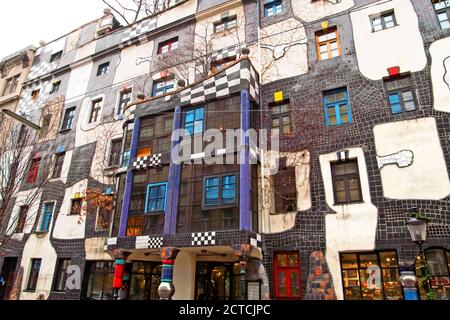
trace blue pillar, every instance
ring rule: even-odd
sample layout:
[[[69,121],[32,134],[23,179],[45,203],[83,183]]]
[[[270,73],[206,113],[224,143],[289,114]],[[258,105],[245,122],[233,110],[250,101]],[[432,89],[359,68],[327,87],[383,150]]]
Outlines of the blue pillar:
[[[166,208],[164,230],[164,235],[176,234],[177,217],[179,198],[180,177],[181,173],[181,165],[177,164],[174,164],[171,156],[170,165],[168,183],[168,190],[166,202],[167,202]],[[173,131],[181,129],[182,123],[181,112],[181,108],[177,107],[174,112]],[[177,139],[173,140],[174,137],[172,135],[171,148],[172,152],[178,153],[178,149],[180,141]]]
[[[243,134],[241,137],[241,145],[242,149],[240,152],[240,230],[252,230],[251,222],[252,224],[250,201],[251,177],[251,168],[249,158],[249,136],[245,134],[250,128],[250,96],[248,90],[243,90],[241,93],[241,127]]]
[[[133,179],[132,164],[133,159],[135,159],[137,155],[138,145],[140,133],[140,125],[141,127],[140,118],[136,117],[134,121],[134,126],[132,135],[132,139],[130,149],[130,154],[129,158],[130,160],[127,173],[124,195],[122,206],[121,219],[119,231],[119,237],[126,237],[126,232],[128,220],[128,216],[131,196]]]

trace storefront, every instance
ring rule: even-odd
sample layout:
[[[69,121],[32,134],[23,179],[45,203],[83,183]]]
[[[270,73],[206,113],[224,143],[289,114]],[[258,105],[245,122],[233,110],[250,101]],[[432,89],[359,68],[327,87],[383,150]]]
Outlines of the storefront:
[[[131,264],[127,264],[127,272],[130,272],[126,276],[127,279],[129,279],[129,300],[159,300],[158,289],[161,282],[161,277],[162,267],[161,263],[157,262],[134,262]]]
[[[394,250],[386,250],[387,251],[341,253],[340,258],[344,295],[345,300],[403,300],[403,292],[399,278],[400,274],[398,260],[398,253]]]
[[[110,261],[88,261],[86,266],[85,277],[84,276],[85,282],[82,297],[86,299],[93,300],[113,300],[113,288],[112,288],[114,273],[114,262]]]
[[[196,268],[196,277],[195,300],[235,300],[239,299],[240,293],[240,286],[239,277],[240,267],[239,263],[209,262],[198,262]]]
[[[429,248],[425,250],[425,255],[429,270],[430,276],[430,281],[431,287],[436,293],[436,300],[450,300],[450,251],[443,248]],[[420,261],[418,256],[418,260],[416,260],[416,274],[420,283],[423,279],[423,273],[420,267]],[[423,301],[427,299],[427,295],[423,287],[419,286],[420,297]]]

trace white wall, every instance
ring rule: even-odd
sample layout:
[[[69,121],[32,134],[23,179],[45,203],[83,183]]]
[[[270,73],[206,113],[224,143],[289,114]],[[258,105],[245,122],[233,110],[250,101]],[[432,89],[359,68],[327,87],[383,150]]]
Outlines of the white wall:
[[[183,4],[169,10],[163,13],[158,15],[157,28],[159,28],[163,26],[179,20],[183,18],[196,13],[198,0],[190,0]]]
[[[378,1],[379,5],[369,5],[363,9],[351,12],[351,18],[356,52],[359,68],[362,75],[372,80],[379,80],[388,75],[387,68],[394,66],[400,66],[400,72],[416,72],[424,69],[426,65],[426,57],[423,45],[423,40],[419,31],[418,18],[413,6],[409,0],[400,0],[384,1]],[[369,16],[383,12],[394,8],[395,17],[398,25],[388,29],[372,32],[371,22]]]
[[[196,254],[182,249],[178,255],[175,261],[174,267],[173,282],[175,289],[175,293],[173,297],[174,300],[193,300],[194,298],[195,285],[196,265]]]
[[[86,190],[87,186],[87,180],[83,180],[66,189],[64,199],[62,204],[60,210],[58,217],[55,224],[53,235],[55,239],[64,239],[68,240],[75,239],[81,239],[85,237],[85,216],[81,224],[78,223],[80,218],[78,215],[70,215],[71,201],[74,197],[76,193],[81,193]]]
[[[87,90],[88,85],[90,78],[91,72],[93,65],[91,61],[73,68],[71,72],[68,87],[66,93],[66,103],[70,103],[71,101],[81,99]],[[78,109],[81,106],[77,106]]]
[[[324,0],[312,2],[311,0],[292,0],[291,3],[294,14],[299,18],[307,22],[314,21],[349,9],[354,6],[354,0]]]
[[[38,192],[37,188],[17,193],[16,199],[10,218],[8,225],[7,234],[12,235],[12,238],[16,240],[21,241],[24,235],[31,232],[37,216],[39,216],[38,214],[42,191]],[[27,213],[26,221],[24,226],[23,233],[17,234],[13,234],[16,226],[18,221],[18,216],[20,212],[20,207],[24,205],[29,205],[30,207]]]
[[[432,58],[431,72],[434,102],[434,109],[445,112],[450,112],[450,36],[432,43],[429,50]]]
[[[439,138],[435,119],[431,117],[425,118],[387,123],[375,126],[374,131],[376,151],[378,156],[384,156],[398,152],[402,150],[411,150],[414,154],[413,164],[405,168],[399,168],[395,165],[384,166],[381,170],[381,174],[384,196],[393,199],[411,199],[438,200],[447,197],[450,193],[450,184],[442,149]]]
[[[85,242],[86,260],[95,261],[108,261],[112,260],[110,255],[104,251],[104,247],[107,238],[103,237],[98,237],[96,238],[90,238],[85,240]]]
[[[113,85],[120,84],[124,85],[130,79],[131,79],[148,74],[150,71],[150,62],[143,62],[137,65],[138,58],[146,58],[151,57],[153,52],[154,42],[150,41],[143,44],[136,46],[132,46],[125,48],[121,51],[120,56],[119,62],[116,70],[114,78]]]
[[[331,162],[338,160],[336,152],[322,155],[319,157],[327,204],[336,214],[328,214],[325,218],[326,242],[326,259],[333,279],[334,287],[338,299],[342,300],[343,296],[341,270],[340,265],[339,252],[350,251],[369,251],[375,249],[375,244],[377,224],[378,209],[371,203],[369,183],[366,164],[364,156],[364,152],[362,148],[349,148],[349,159],[358,159],[358,164],[363,201],[362,203],[343,205],[334,205],[334,199],[330,161]]]

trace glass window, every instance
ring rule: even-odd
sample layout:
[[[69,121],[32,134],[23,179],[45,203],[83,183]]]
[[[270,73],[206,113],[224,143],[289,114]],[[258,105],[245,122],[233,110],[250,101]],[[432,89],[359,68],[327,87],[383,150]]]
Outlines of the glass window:
[[[391,110],[392,114],[401,113],[407,111],[412,111],[416,109],[415,97],[412,86],[410,76],[404,76],[397,79],[393,79],[385,80],[385,85],[388,95],[388,100]]]
[[[65,153],[60,153],[55,155],[55,162],[54,169],[52,174],[52,178],[54,179],[62,177],[61,176],[63,166],[65,157]]]
[[[235,204],[237,199],[237,179],[235,174],[231,175],[227,175],[212,177],[205,178],[204,185],[204,206],[206,207],[226,205],[231,204]]]
[[[52,85],[52,87],[50,93],[50,94],[54,94],[54,93],[58,92],[60,87],[61,81],[56,81],[58,82],[54,82]]]
[[[298,252],[285,252],[283,253],[275,253],[274,261],[275,293],[275,297],[279,299],[300,299],[301,292],[300,281],[301,276],[300,267],[300,260]]]
[[[55,273],[55,279],[54,283],[53,290],[59,292],[66,291],[67,271],[67,270],[70,265],[71,260],[69,259],[59,259],[57,263],[57,265]]]
[[[342,89],[338,89],[324,92],[325,115],[326,121],[326,126],[334,126],[341,125],[346,123],[350,123],[353,121],[351,112],[347,89],[343,87]]]
[[[54,203],[45,203],[43,208],[42,221],[41,219],[40,231],[43,232],[48,232],[50,227],[50,225],[52,218],[54,206]]]
[[[89,299],[96,300],[113,300],[113,289],[112,289],[114,274],[114,263],[107,261],[93,261],[88,263],[87,267],[88,277],[88,284],[87,284],[84,296]]]
[[[91,112],[90,114],[89,123],[93,123],[97,122],[102,106],[102,100],[97,100],[92,102]]]
[[[132,97],[132,89],[127,89],[120,92],[119,105],[117,111],[117,116],[123,115],[123,113],[125,109],[131,101]]]
[[[335,204],[343,204],[362,201],[362,196],[360,184],[358,168],[358,164],[357,160],[352,160],[348,161],[344,161],[333,163],[331,165],[334,189],[334,198]]]
[[[172,80],[168,80],[170,81],[159,81],[154,83],[153,87],[153,91],[152,96],[159,96],[164,95],[171,92],[175,90],[175,82]]]
[[[63,51],[58,51],[60,52],[56,52],[55,54],[52,54],[50,61],[50,63],[58,61],[61,59]]]
[[[39,97],[40,93],[40,89],[35,89],[37,90],[33,90],[31,94],[31,97],[33,101],[37,100]]]
[[[340,44],[338,35],[337,28],[333,27],[317,32],[316,35],[316,43],[318,51],[318,55],[319,61],[324,60],[330,59],[341,55],[340,48]]]
[[[37,157],[33,159],[32,158],[31,162],[27,177],[27,183],[31,183],[29,184],[36,183],[39,170],[41,158],[39,157]]]
[[[97,76],[106,75],[108,72],[110,64],[111,63],[107,62],[102,64],[98,67]]]
[[[397,25],[395,15],[393,10],[386,12],[379,15],[375,15],[371,17],[372,27],[372,31],[374,32],[379,31],[385,29],[391,28]]]
[[[26,222],[27,215],[29,207],[27,206],[21,206],[19,210],[19,215],[17,219],[17,225],[16,223],[15,233],[21,233],[25,230],[24,229]]]
[[[68,108],[65,112],[63,120],[62,129],[60,130],[69,130],[71,129],[73,124],[73,120],[75,116],[75,107],[70,107],[72,108]]]
[[[231,28],[237,25],[237,17],[235,14],[234,16],[226,17],[217,22],[214,23],[214,32],[218,32],[223,31],[227,29]]]
[[[32,259],[31,262],[31,267],[28,281],[27,286],[27,291],[35,291],[37,287],[37,283],[38,281],[39,275],[42,259]]]
[[[189,134],[196,134],[203,133],[204,127],[204,115],[205,111],[203,106],[199,108],[193,109],[187,111],[185,115],[185,129],[188,135]]]
[[[450,28],[450,1],[436,0],[432,0],[439,24],[442,30]]]
[[[160,54],[164,54],[178,48],[178,37],[176,37],[161,43],[158,45],[158,49],[157,53]]]
[[[272,129],[277,129],[277,127],[280,131],[280,134],[289,134],[292,132],[291,128],[291,124],[289,106],[289,101],[285,101],[280,104],[276,104],[272,105],[271,109],[272,115]]]
[[[121,149],[122,147],[122,140],[113,140],[111,143],[111,148],[108,165],[110,167],[117,166],[119,165]]]
[[[283,1],[281,0],[273,0],[271,1],[270,1],[264,5],[264,15],[267,17],[273,16],[279,14],[281,14],[283,11]]]
[[[159,183],[157,184],[152,184],[148,185],[147,192],[147,196],[146,207],[145,212],[153,212],[164,211],[166,206],[167,183]]]
[[[15,76],[14,76],[6,80],[6,83],[3,91],[3,95],[8,95],[14,93],[16,90],[19,82],[20,74]]]
[[[81,214],[82,204],[83,200],[81,199],[72,199],[71,204],[70,215],[79,215]]]

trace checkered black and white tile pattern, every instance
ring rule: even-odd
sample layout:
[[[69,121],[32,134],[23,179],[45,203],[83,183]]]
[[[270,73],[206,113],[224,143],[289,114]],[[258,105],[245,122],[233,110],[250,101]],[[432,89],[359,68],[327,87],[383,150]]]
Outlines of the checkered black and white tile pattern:
[[[230,57],[234,57],[238,55],[241,49],[245,47],[245,44],[240,44],[242,45],[237,45],[226,48],[225,49],[219,50],[211,54],[211,60],[212,62],[219,61],[226,58]]]
[[[259,85],[257,79],[257,74],[251,65],[248,60],[243,60],[226,69],[213,77],[209,78],[195,86],[186,89],[181,92],[180,102],[185,105],[199,103],[212,99],[218,98],[229,95],[230,93],[238,91],[242,89],[241,86],[248,86],[250,94],[255,101],[259,102]]]
[[[201,233],[193,233],[192,236],[192,246],[202,246],[215,245],[216,243],[215,236],[216,238],[216,232],[205,232]]]
[[[142,236],[136,238],[136,249],[160,249],[163,245],[163,237],[156,237]]]
[[[58,65],[58,62],[55,62],[51,63],[47,61],[44,61],[32,66],[30,70],[29,80],[32,80],[39,77],[47,74],[54,70],[55,70]]]
[[[29,114],[34,111],[40,108],[44,103],[48,96],[48,92],[50,91],[51,87],[51,81],[38,81],[32,85],[28,86],[22,91],[21,96],[17,110],[20,114]],[[40,93],[38,98],[36,100],[32,100],[32,92],[40,88]]]
[[[133,169],[139,170],[149,168],[160,166],[162,163],[162,155],[161,153],[155,155],[142,157],[133,162]]]
[[[154,19],[147,19],[143,21],[137,23],[129,28],[124,32],[124,36],[122,40],[122,44],[130,41],[147,33],[157,28],[157,19],[153,18]]]
[[[252,245],[252,246],[260,248],[262,245],[262,236],[259,234],[254,235],[256,236],[251,236],[250,239],[250,245]]]

